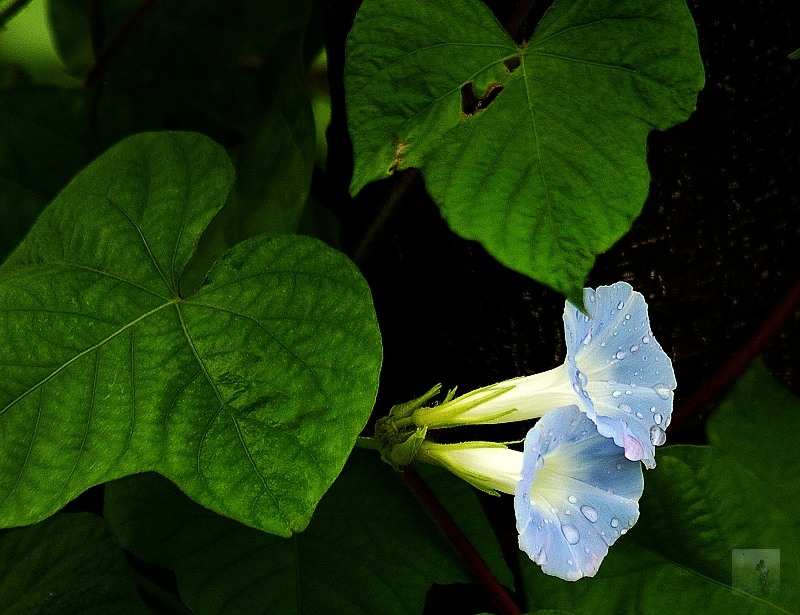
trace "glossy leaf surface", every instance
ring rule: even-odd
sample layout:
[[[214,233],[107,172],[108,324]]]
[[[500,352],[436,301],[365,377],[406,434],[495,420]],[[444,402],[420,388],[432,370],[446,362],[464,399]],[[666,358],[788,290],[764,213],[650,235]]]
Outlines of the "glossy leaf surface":
[[[357,192],[366,184],[412,166],[421,169],[429,192],[453,230],[463,237],[478,240],[499,262],[541,281],[579,303],[583,282],[596,256],[626,233],[641,209],[650,185],[645,153],[648,132],[662,130],[685,120],[695,107],[696,96],[704,81],[694,24],[683,0],[559,0],[551,6],[527,43],[518,47],[480,0],[429,0],[418,2],[364,1],[349,37],[345,80],[349,125],[355,152],[355,169],[350,191]]]
[[[161,472],[202,504],[258,528],[284,535],[304,529],[317,502],[337,476],[371,410],[376,392],[382,351],[369,290],[357,270],[344,256],[313,239],[296,236],[251,239],[232,248],[212,269],[202,287],[189,297],[182,294],[181,277],[203,229],[224,203],[233,178],[229,160],[220,146],[194,133],[155,133],[133,136],[114,147],[78,175],[44,212],[32,230],[0,269],[0,443],[0,524],[9,526],[31,523],[46,517],[92,485],[144,470]]]

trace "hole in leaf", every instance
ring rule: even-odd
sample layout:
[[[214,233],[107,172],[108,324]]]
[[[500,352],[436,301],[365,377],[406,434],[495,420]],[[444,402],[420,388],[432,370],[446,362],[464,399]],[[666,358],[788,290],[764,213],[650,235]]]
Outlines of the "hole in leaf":
[[[491,104],[503,89],[503,86],[496,84],[490,84],[487,88],[485,95],[481,97],[477,97],[474,92],[474,84],[469,82],[461,88],[461,108],[463,113],[468,116],[474,115],[478,112],[483,110]]]
[[[504,61],[504,66],[508,73],[513,73],[520,65],[521,61],[519,56],[514,56],[509,58]]]

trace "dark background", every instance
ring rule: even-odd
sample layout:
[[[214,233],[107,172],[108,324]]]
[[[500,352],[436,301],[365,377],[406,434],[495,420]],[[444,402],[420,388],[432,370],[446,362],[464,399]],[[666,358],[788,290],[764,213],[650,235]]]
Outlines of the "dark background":
[[[647,298],[654,334],[674,361],[678,382],[676,407],[702,385],[735,351],[748,342],[800,275],[800,133],[800,61],[786,58],[800,43],[793,2],[742,1],[723,3],[692,3],[707,80],[690,120],[667,131],[650,133],[647,157],[652,177],[650,193],[632,230],[609,251],[599,256],[587,282],[588,287],[626,280]],[[412,171],[369,186],[353,200],[346,193],[352,154],[344,123],[341,81],[343,42],[358,3],[336,4],[331,16],[328,46],[335,120],[329,131],[330,152],[329,168],[331,204],[343,220],[343,243],[346,253],[361,253],[357,259],[372,288],[384,337],[385,357],[378,410],[422,393],[437,381],[464,390],[553,367],[563,360],[563,297],[541,285],[498,264],[479,244],[456,237],[442,220],[419,175]],[[764,352],[770,369],[795,392],[799,391],[797,346],[800,342],[800,311],[796,310]],[[672,427],[669,441],[680,441],[706,414],[702,412]],[[517,6],[514,2],[489,2],[501,22],[506,24]],[[533,3],[531,18],[537,20],[547,3]],[[362,245],[367,232],[375,237]]]
[[[655,336],[673,360],[677,378],[676,411],[667,442],[704,442],[704,422],[716,398],[735,378],[738,369],[718,370],[739,351],[767,340],[762,353],[771,372],[797,395],[800,391],[800,314],[795,297],[785,322],[770,324],[771,314],[800,279],[800,62],[786,57],[800,46],[797,3],[781,0],[736,0],[728,2],[690,2],[706,73],[706,84],[688,121],[665,132],[651,132],[647,153],[652,179],[649,197],[631,231],[598,260],[586,283],[589,287],[625,280],[646,297]],[[326,185],[331,206],[343,219],[343,249],[356,257],[373,291],[386,351],[376,415],[384,414],[391,405],[419,395],[437,382],[462,391],[554,367],[563,360],[563,297],[495,262],[478,244],[456,237],[442,220],[418,173],[410,172],[367,187],[353,200],[346,193],[352,154],[346,130],[341,83],[344,41],[359,2],[330,3],[328,45],[334,120],[329,131],[329,172],[342,183]],[[498,1],[487,2],[501,22],[520,39],[528,36],[550,2]],[[488,497],[482,499],[510,554],[517,548],[514,527],[503,527],[511,502]],[[521,438],[528,426],[514,425],[445,434],[445,438]],[[493,608],[461,590],[467,613]],[[456,593],[433,592],[428,609],[434,613]],[[778,333],[764,341],[756,332],[772,324]]]

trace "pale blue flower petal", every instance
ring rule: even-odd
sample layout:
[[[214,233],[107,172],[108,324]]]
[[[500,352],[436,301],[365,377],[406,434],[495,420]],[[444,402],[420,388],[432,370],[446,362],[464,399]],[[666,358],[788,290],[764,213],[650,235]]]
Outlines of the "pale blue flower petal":
[[[521,479],[517,484],[514,502],[520,548],[548,574],[567,580],[576,580],[585,576],[594,576],[611,545],[637,521],[639,513],[638,502],[644,487],[641,463],[625,458],[623,450],[610,439],[599,434],[593,422],[575,406],[552,411],[546,415],[529,431],[525,441]]]
[[[600,433],[624,448],[627,459],[643,461],[648,468],[655,467],[655,447],[665,441],[665,430],[671,419],[676,381],[670,359],[655,339],[651,330],[645,300],[626,283],[619,282],[611,286],[601,286],[596,291],[585,289],[584,300],[588,316],[567,302],[564,317],[569,373],[581,404],[581,409],[595,422]]]

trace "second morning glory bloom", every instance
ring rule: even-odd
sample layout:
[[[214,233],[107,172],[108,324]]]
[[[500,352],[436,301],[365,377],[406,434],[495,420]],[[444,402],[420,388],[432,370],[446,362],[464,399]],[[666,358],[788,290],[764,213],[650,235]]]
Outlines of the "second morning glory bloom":
[[[566,359],[562,365],[546,372],[513,379],[476,390],[436,406],[419,408],[411,415],[415,424],[433,429],[460,425],[502,423],[542,417],[555,409],[575,405],[595,423],[600,434],[612,439],[632,462],[640,460],[649,468],[655,467],[655,446],[663,444],[666,438],[664,431],[670,422],[676,383],[671,361],[652,335],[644,297],[625,282],[584,291],[585,314],[567,301],[564,314],[565,337],[567,346]]]
[[[625,458],[623,450],[610,439],[599,434],[593,422],[574,405],[549,412],[527,433],[523,452],[512,450],[501,444],[492,442],[467,442],[456,444],[438,444],[425,439],[417,453],[416,460],[443,467],[482,490],[492,493],[514,493],[514,505],[520,548],[548,574],[572,581],[595,574],[609,547],[637,521],[639,514],[638,501],[644,489],[642,464]]]
[[[599,434],[594,423],[574,406],[547,413],[528,433],[525,440],[521,476],[516,485],[514,504],[520,547],[545,573],[569,580],[595,575],[610,546],[635,523],[639,515],[638,501],[642,494],[644,485],[641,464],[626,458],[622,450],[610,439]]]

